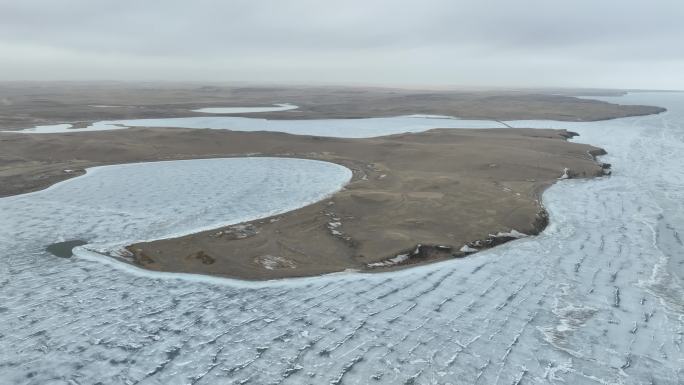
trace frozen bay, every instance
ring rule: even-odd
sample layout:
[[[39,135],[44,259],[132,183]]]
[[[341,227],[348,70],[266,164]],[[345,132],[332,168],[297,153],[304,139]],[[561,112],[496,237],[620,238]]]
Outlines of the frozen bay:
[[[349,179],[348,169],[322,163],[282,164],[281,172],[268,174],[271,164],[244,186],[237,184],[259,165],[242,163],[229,168],[223,160],[172,162],[180,167],[155,168],[155,164],[112,166],[113,175],[100,170],[41,192],[0,199],[0,360],[0,378],[14,384],[77,383],[205,384],[218,383],[324,383],[451,384],[463,383],[676,384],[684,382],[684,306],[682,286],[684,211],[684,96],[676,93],[648,94],[636,93],[610,101],[659,105],[670,111],[660,115],[591,123],[507,122],[513,126],[566,128],[581,133],[577,140],[606,148],[609,154],[601,160],[613,163],[613,176],[595,180],[569,180],[557,184],[544,193],[544,202],[551,215],[551,225],[539,236],[512,242],[469,258],[376,275],[347,274],[259,283],[162,275],[104,265],[93,255],[60,260],[43,251],[48,243],[71,238],[85,239],[105,248],[129,239],[154,238],[210,226],[231,218],[237,221],[317,200],[336,190]],[[223,178],[215,178],[216,167],[223,170]],[[188,186],[180,195],[176,186]]]

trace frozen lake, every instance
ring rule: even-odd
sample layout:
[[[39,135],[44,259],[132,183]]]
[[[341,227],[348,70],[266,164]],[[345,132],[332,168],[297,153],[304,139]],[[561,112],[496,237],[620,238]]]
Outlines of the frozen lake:
[[[556,184],[543,195],[552,223],[542,235],[512,242],[475,256],[401,271],[374,275],[348,274],[260,283],[154,273],[100,263],[102,257],[82,251],[72,259],[57,258],[43,251],[46,245],[59,240],[85,239],[105,249],[128,239],[156,238],[232,220],[238,221],[318,199],[338,189],[350,176],[347,169],[321,162],[245,159],[188,161],[104,167],[41,192],[0,199],[0,382],[15,384],[90,383],[157,384],[367,384],[547,384],[680,384],[684,382],[684,293],[683,289],[684,169],[684,94],[633,94],[610,101],[664,106],[670,110],[662,115],[590,123],[508,122],[516,126],[559,127],[579,132],[578,140],[606,148],[609,153],[603,160],[613,164],[613,177],[590,181],[570,180]]]
[[[482,120],[465,120],[448,117],[425,115],[380,118],[350,119],[298,120],[272,120],[253,118],[222,116],[211,116],[176,118],[123,120],[117,121],[101,121],[84,128],[72,129],[72,124],[61,124],[33,127],[18,132],[38,134],[43,133],[57,133],[118,130],[133,127],[165,127],[207,129],[221,129],[239,131],[274,131],[300,135],[309,135],[333,137],[363,138],[410,132],[420,132],[435,128],[505,128],[504,124],[496,121]]]
[[[194,112],[208,113],[215,114],[225,114],[246,113],[269,112],[286,111],[296,109],[299,107],[291,104],[276,104],[272,106],[260,107],[217,107],[203,108],[192,110]]]
[[[156,162],[96,167],[89,169],[85,176],[59,183],[43,191],[0,199],[0,208],[4,218],[0,225],[3,242],[41,242],[45,245],[71,239],[87,239],[94,248],[129,244],[134,241],[157,239],[196,232],[198,228],[207,229],[269,216],[289,211],[320,200],[339,190],[351,179],[352,173],[347,168],[331,163],[301,159],[259,157]]]

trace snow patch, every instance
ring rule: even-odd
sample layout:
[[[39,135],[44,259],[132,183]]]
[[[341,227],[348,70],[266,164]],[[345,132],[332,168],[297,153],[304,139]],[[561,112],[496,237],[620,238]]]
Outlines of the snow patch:
[[[514,229],[513,229],[509,232],[499,232],[496,234],[490,234],[490,237],[494,237],[498,238],[502,237],[511,238],[515,238],[517,239],[529,237],[529,235],[525,234]]]
[[[263,255],[255,258],[255,262],[262,266],[264,268],[268,270],[287,269],[291,269],[296,267],[296,263],[292,260],[281,256]]]
[[[467,253],[473,253],[479,251],[478,249],[471,247],[467,244],[463,246],[459,249],[459,251]]]
[[[393,266],[404,262],[408,260],[410,255],[406,254],[401,254],[389,259],[388,259],[384,261],[372,263],[367,264],[367,266],[371,268],[378,267],[384,267]]]

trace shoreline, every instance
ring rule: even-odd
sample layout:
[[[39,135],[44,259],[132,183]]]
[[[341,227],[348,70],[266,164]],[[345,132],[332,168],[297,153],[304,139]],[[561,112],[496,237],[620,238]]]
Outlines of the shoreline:
[[[113,265],[121,263],[154,273],[175,274],[186,274],[214,278],[248,282],[265,282],[277,280],[296,278],[308,278],[349,273],[372,274],[396,271],[454,259],[458,259],[468,257],[515,240],[535,236],[543,232],[548,225],[548,214],[542,203],[542,193],[559,181],[538,184],[535,194],[539,207],[534,226],[534,231],[518,236],[496,235],[492,234],[482,239],[476,239],[466,243],[469,246],[480,248],[476,251],[470,252],[447,250],[439,250],[445,245],[435,245],[419,244],[398,253],[403,254],[409,254],[409,259],[390,266],[367,267],[359,269],[350,268],[345,270],[328,272],[317,275],[299,275],[295,274],[273,279],[251,279],[238,276],[209,274],[186,271],[176,271],[154,270],[147,267],[142,263],[117,255],[104,253],[93,250],[87,248],[87,242],[79,239],[69,240],[48,245],[47,251],[60,258],[69,258],[67,249],[56,252],[50,251],[51,248],[71,244],[70,249],[85,246],[83,250],[89,254],[94,254],[113,261]],[[216,227],[212,226],[210,230],[200,229],[193,230],[184,235],[172,235],[162,238],[137,242],[123,247],[131,256],[135,258],[135,252],[130,249],[135,245],[144,243],[161,242],[231,227],[259,223],[266,223],[271,220],[280,218],[296,211],[320,204],[334,196],[337,192],[318,201],[305,204],[305,206],[278,214]],[[96,166],[86,169],[84,174],[79,176],[92,175],[93,169],[115,166],[134,166],[145,162],[130,163]],[[77,177],[78,176],[55,183],[40,192],[47,190]],[[354,174],[342,190],[350,183],[354,182],[358,175]],[[157,161],[164,162],[191,161],[196,159]],[[274,158],[268,155],[259,155],[251,157],[259,157]],[[295,159],[316,160],[312,158],[304,158],[294,157]],[[341,161],[336,164],[346,167]],[[596,155],[592,155],[597,163]]]
[[[507,233],[489,233],[486,237],[470,240],[464,245],[477,250],[471,251],[464,251],[450,245],[424,244],[418,243],[406,249],[395,251],[396,256],[406,255],[407,258],[399,262],[384,266],[369,266],[375,263],[389,261],[393,258],[386,258],[363,266],[349,267],[343,270],[329,271],[316,274],[298,273],[295,269],[289,274],[272,278],[251,278],[237,275],[175,270],[157,270],[150,266],[154,262],[144,260],[150,257],[144,254],[137,246],[154,244],[158,242],[173,241],[238,227],[246,227],[276,222],[290,214],[329,202],[339,191],[331,196],[320,201],[311,203],[300,208],[282,213],[252,220],[214,228],[210,230],[195,231],[190,234],[177,237],[169,237],[157,240],[137,242],[123,247],[126,256],[118,256],[96,253],[108,258],[148,271],[159,273],[172,273],[189,274],[248,282],[264,282],[288,279],[299,279],[349,273],[372,274],[389,272],[407,269],[455,259],[465,258],[507,243],[517,240],[536,236],[542,233],[549,225],[549,215],[542,202],[542,195],[549,188],[564,178],[537,184],[534,193],[538,209],[532,227],[533,231],[529,231],[525,233],[516,233],[515,229]],[[607,154],[603,149],[599,148],[590,154],[603,171],[602,175],[581,176],[576,179],[591,179],[610,175],[610,164],[599,162],[598,157]],[[209,256],[200,251],[198,256],[200,260]],[[355,174],[347,184],[354,182],[357,175]],[[346,167],[341,161],[336,163]],[[574,179],[577,177],[573,176],[566,179]]]
[[[540,203],[540,193],[562,175],[562,167],[544,169],[542,178],[532,181],[519,180],[515,192],[504,185],[495,188],[496,182],[482,180],[476,174],[463,178],[467,183],[474,183],[486,199],[477,203],[471,198],[451,197],[444,207],[431,207],[446,194],[459,195],[463,187],[454,187],[454,179],[442,184],[431,177],[422,180],[413,172],[405,173],[385,164],[375,163],[367,159],[362,161],[356,156],[338,155],[352,147],[368,146],[364,153],[373,153],[370,149],[385,146],[412,146],[384,160],[392,162],[417,149],[412,142],[428,141],[429,147],[452,146],[469,136],[471,140],[487,142],[491,140],[530,140],[526,145],[531,147],[548,145],[575,148],[570,156],[561,156],[555,161],[566,164],[573,162],[577,177],[603,176],[603,169],[588,152],[582,160],[582,153],[599,149],[566,141],[570,134],[565,131],[504,129],[484,130],[436,130],[416,134],[408,134],[369,139],[353,140],[309,138],[313,141],[346,142],[337,149],[338,156],[325,156],[326,150],[314,155],[301,150],[292,154],[266,153],[261,156],[282,156],[322,160],[340,164],[352,170],[354,176],[347,187],[330,198],[287,213],[165,240],[136,243],[127,247],[131,261],[150,270],[194,272],[243,279],[268,279],[315,275],[354,269],[364,271],[384,270],[471,254],[460,249],[466,246],[479,249],[487,248],[515,239],[505,235],[497,237],[488,235],[516,231],[530,235],[537,234],[546,226],[546,216]],[[500,210],[483,219],[479,214],[467,221],[479,222],[448,236],[442,229],[459,220],[458,210],[473,203],[485,210],[490,198],[502,202],[492,204]],[[429,159],[422,164],[431,169],[444,161],[431,161],[432,151],[421,148],[418,157]],[[425,191],[416,191],[403,185],[401,181],[417,182],[421,184],[436,184]],[[406,254],[406,261],[374,269],[368,267]],[[533,175],[536,169],[527,159],[527,174]],[[517,149],[509,149],[503,157],[511,156],[514,162]],[[464,158],[447,154],[448,163]],[[487,171],[499,168],[498,164],[488,163]],[[448,169],[459,166],[452,165],[441,171],[448,180]],[[375,239],[364,232],[370,232],[383,239]],[[512,218],[502,211],[515,212]],[[391,185],[393,179],[399,181],[399,185]],[[461,215],[460,219],[466,220],[469,215]],[[412,236],[415,228],[419,235]]]
[[[419,133],[400,134],[374,138],[354,139],[292,135],[273,132],[247,132],[183,129],[132,129],[122,136],[119,132],[83,133],[75,144],[72,135],[55,134],[35,135],[14,135],[13,150],[26,153],[19,144],[35,149],[45,146],[52,148],[50,167],[68,167],[74,172],[59,177],[72,176],[80,171],[69,160],[100,159],[112,164],[177,159],[257,156],[302,158],[336,163],[353,171],[353,178],[345,188],[328,199],[281,215],[271,223],[249,222],[168,239],[129,245],[133,251],[140,247],[139,265],[150,270],[185,272],[258,280],[317,275],[353,269],[362,270],[370,264],[380,263],[415,250],[408,258],[411,266],[450,258],[466,245],[483,249],[512,239],[490,239],[489,234],[519,232],[531,235],[543,230],[540,193],[562,175],[564,168],[571,168],[580,177],[600,176],[604,171],[590,152],[601,151],[593,146],[566,141],[574,134],[563,130],[506,128],[502,129],[435,129]],[[387,266],[374,271],[402,268],[404,264]],[[155,152],[151,154],[143,143],[154,143]],[[60,157],[68,161],[65,165],[55,161]],[[102,153],[115,158],[102,159]]]

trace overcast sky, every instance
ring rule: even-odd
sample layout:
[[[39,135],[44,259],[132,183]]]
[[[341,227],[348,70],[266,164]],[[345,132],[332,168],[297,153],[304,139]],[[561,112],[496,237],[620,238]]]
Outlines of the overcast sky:
[[[684,89],[684,0],[475,0],[215,0],[0,0],[0,80],[167,80],[295,82],[456,86],[547,86]]]

